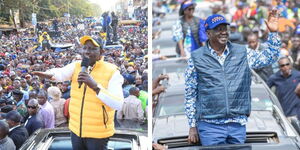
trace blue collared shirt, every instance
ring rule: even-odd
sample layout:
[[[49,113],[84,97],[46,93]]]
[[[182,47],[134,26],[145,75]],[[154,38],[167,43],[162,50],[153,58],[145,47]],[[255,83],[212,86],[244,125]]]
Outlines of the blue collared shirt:
[[[269,65],[277,61],[277,60],[279,56],[279,49],[281,45],[281,42],[279,37],[277,33],[269,33],[269,36],[267,41],[268,47],[266,50],[262,51],[256,51],[248,49],[247,50],[247,56],[249,67],[253,69],[261,68]],[[196,118],[196,109],[195,102],[197,99],[197,95],[198,95],[197,91],[198,83],[197,81],[198,75],[195,69],[192,59],[188,59],[188,66],[185,73],[185,111],[188,118],[189,126],[192,127],[196,127],[197,123]],[[239,116],[231,118],[213,119],[204,119],[202,120],[211,123],[219,124],[223,124],[231,122],[236,122],[245,125],[247,121],[247,117],[245,116]],[[228,49],[227,45],[223,53],[219,56],[217,54],[210,46],[208,46],[210,50],[212,55],[218,60],[221,65],[223,65],[226,57],[227,57],[230,52],[230,49]]]

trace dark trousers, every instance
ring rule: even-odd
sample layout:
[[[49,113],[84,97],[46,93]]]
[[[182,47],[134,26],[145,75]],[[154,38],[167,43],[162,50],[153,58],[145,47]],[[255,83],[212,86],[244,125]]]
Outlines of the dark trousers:
[[[113,25],[115,26],[112,26],[113,30],[113,42],[116,42],[117,40],[117,25]]]
[[[108,138],[96,139],[98,138],[82,138],[77,136],[77,135],[72,132],[71,133],[71,138],[72,146],[73,150],[107,150],[107,148]]]

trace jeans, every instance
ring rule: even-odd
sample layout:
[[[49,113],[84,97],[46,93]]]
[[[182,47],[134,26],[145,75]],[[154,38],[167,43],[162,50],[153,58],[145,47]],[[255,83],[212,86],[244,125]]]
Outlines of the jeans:
[[[107,148],[108,138],[99,139],[95,138],[82,138],[77,136],[77,135],[72,132],[71,131],[71,135],[72,149],[75,150],[107,150]]]
[[[241,125],[240,123],[236,123],[218,124],[208,123],[204,121],[199,121],[198,124],[198,134],[200,138],[201,144],[204,146],[214,145],[225,144],[242,144],[245,142],[246,138],[246,129],[245,125]]]

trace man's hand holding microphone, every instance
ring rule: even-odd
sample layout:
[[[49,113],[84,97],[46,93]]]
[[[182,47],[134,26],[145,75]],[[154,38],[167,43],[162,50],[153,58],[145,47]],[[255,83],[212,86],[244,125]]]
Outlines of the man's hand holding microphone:
[[[100,88],[98,88],[96,81],[90,76],[88,72],[89,60],[88,58],[84,57],[81,63],[81,69],[82,67],[81,71],[78,76],[78,80],[77,78],[79,84],[79,88],[81,88],[81,85],[84,83],[90,88],[94,90],[97,94],[100,92]]]

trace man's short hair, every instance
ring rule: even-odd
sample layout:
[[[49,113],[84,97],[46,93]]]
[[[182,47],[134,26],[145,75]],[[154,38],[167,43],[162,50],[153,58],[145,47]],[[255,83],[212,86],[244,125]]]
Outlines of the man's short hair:
[[[286,56],[282,57],[281,56],[278,60],[278,64],[279,62],[280,61],[284,59],[286,59],[290,62],[291,62],[290,58]]]
[[[9,132],[9,126],[5,121],[1,120],[0,121],[0,131],[4,133],[4,135],[7,135]]]
[[[48,93],[44,90],[40,90],[37,95],[41,95],[45,97],[46,98],[48,98]]]
[[[131,95],[135,93],[135,92],[139,90],[137,87],[133,87],[129,89],[129,92]]]
[[[6,120],[10,120],[16,122],[16,123],[20,123],[22,118],[22,117],[19,112],[15,111],[17,110],[13,110],[9,112],[6,114]]]

